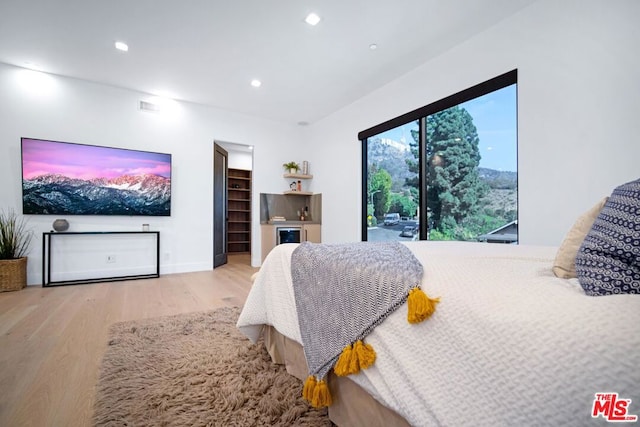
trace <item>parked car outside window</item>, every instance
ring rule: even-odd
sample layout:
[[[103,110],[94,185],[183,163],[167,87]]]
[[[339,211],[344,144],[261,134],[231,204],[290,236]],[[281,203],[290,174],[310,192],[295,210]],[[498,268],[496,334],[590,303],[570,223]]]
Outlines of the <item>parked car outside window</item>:
[[[409,226],[405,226],[401,232],[400,235],[402,237],[412,237],[417,234],[418,230],[417,226],[415,225],[411,225]]]
[[[389,213],[385,215],[384,221],[384,225],[395,225],[399,224],[400,220],[400,216],[399,213]]]

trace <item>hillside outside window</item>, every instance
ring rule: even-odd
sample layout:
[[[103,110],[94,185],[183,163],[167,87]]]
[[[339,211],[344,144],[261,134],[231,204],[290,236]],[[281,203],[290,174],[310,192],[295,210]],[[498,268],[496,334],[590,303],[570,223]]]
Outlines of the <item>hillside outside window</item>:
[[[372,241],[405,240],[455,240],[517,243],[517,71],[510,72],[360,133],[363,149],[363,217],[362,239]],[[389,220],[399,217],[400,221]]]

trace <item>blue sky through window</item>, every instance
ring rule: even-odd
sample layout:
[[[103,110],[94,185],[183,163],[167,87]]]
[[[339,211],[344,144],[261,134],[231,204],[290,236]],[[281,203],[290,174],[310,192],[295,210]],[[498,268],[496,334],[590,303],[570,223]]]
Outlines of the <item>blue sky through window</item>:
[[[515,84],[460,104],[464,108],[471,114],[479,136],[479,148],[481,156],[480,167],[504,171],[517,171],[517,121],[516,98],[516,86]]]
[[[479,148],[481,156],[480,167],[488,168],[503,171],[517,171],[517,120],[516,97],[516,84],[511,85],[459,105],[464,108],[471,114],[479,136]],[[391,139],[408,145],[412,140],[411,129],[418,129],[416,122],[412,122],[377,135],[377,137]]]

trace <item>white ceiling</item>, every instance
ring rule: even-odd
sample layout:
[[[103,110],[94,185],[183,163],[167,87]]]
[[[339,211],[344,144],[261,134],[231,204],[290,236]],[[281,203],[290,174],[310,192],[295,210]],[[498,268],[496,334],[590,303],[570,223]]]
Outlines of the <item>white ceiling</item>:
[[[191,0],[0,0],[0,62],[198,103],[269,119],[293,123],[317,121],[520,10],[535,0]],[[309,12],[316,12],[323,20],[314,28],[303,21]],[[129,53],[117,51],[113,46],[116,39],[129,44]],[[264,85],[257,89],[249,85],[253,78],[261,79]],[[379,46],[375,51],[368,48],[373,42]]]

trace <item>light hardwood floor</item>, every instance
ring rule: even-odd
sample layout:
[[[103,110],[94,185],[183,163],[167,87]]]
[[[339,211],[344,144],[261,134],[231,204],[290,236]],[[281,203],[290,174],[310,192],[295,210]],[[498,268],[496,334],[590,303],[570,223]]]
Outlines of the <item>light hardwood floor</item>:
[[[100,363],[105,350],[109,325],[116,322],[215,309],[224,306],[243,306],[251,285],[250,276],[258,269],[250,267],[248,255],[230,255],[228,264],[211,271],[166,275],[153,279],[47,288],[32,285],[21,291],[0,293],[0,426],[90,426]]]

